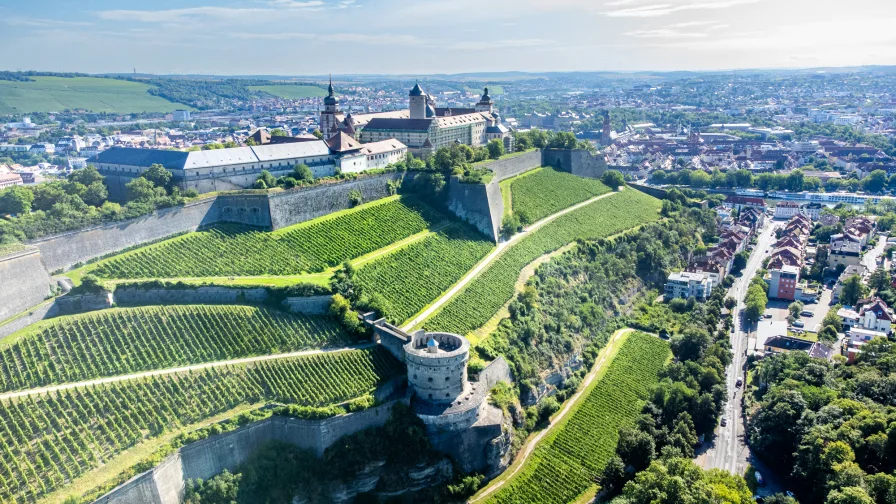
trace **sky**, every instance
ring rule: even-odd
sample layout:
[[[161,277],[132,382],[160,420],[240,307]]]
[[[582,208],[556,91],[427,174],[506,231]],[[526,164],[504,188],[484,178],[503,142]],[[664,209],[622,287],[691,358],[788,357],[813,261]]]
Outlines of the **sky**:
[[[85,72],[90,73],[120,72],[237,75],[409,74],[515,71],[629,71],[714,70],[744,68],[790,68],[896,64],[896,0],[231,0],[225,1],[197,0],[81,0],[35,0],[27,2],[0,2],[0,69]]]

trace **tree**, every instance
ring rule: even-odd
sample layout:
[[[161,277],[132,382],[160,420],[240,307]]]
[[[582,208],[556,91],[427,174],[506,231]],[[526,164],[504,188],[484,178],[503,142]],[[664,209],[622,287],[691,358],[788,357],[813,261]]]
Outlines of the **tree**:
[[[601,181],[606,185],[612,189],[617,190],[624,185],[624,178],[620,172],[616,170],[607,170],[601,177]]]
[[[152,164],[149,169],[142,173],[141,177],[150,181],[156,187],[162,187],[168,189],[173,176],[172,172],[164,168],[164,166],[160,164]]]
[[[838,304],[833,306],[822,320],[822,327],[832,327],[836,332],[840,332],[842,329],[842,319],[837,313],[842,307],[842,305]]]
[[[258,178],[253,185],[253,188],[259,189],[263,189],[274,188],[277,184],[276,179],[270,172],[266,170],[262,170],[262,171]]]
[[[655,440],[651,435],[636,428],[623,428],[619,430],[619,438],[616,449],[619,456],[625,464],[633,467],[636,472],[646,469],[655,457]]]
[[[156,195],[156,187],[151,181],[143,177],[139,177],[126,184],[130,200],[141,202],[149,202],[155,199]]]
[[[886,172],[883,170],[875,170],[862,180],[862,185],[865,190],[872,193],[880,193],[886,185],[888,181]]]
[[[825,504],[875,504],[873,499],[869,496],[865,490],[860,487],[846,487],[844,488],[832,490],[828,495]]]
[[[736,273],[742,271],[747,265],[749,257],[749,252],[744,250],[737,253],[734,258],[732,266],[732,270]]]
[[[671,342],[671,346],[673,353],[681,361],[696,360],[700,358],[705,350],[711,343],[711,338],[709,333],[706,329],[697,326],[689,325],[682,334],[674,337]]]
[[[670,504],[723,502],[735,504],[748,504],[753,502],[752,495],[743,478],[720,470],[704,471],[690,460],[681,458],[674,458],[663,461],[655,461],[645,470],[638,473],[634,479],[625,485],[621,498],[613,501],[629,504]]]
[[[319,129],[315,129],[312,133],[312,135],[319,139],[323,139],[323,134]]]
[[[287,132],[279,128],[275,128],[270,133],[272,137],[284,137],[288,136]]]
[[[489,158],[493,159],[497,159],[504,155],[505,153],[504,145],[502,141],[498,139],[493,139],[487,143],[487,149]]]
[[[802,302],[798,301],[795,301],[788,306],[789,315],[795,319],[799,318],[804,306]]]
[[[868,282],[868,286],[876,291],[884,290],[889,288],[891,280],[889,273],[883,268],[877,268],[870,276]]]
[[[294,167],[293,174],[293,178],[298,181],[312,182],[314,177],[311,169],[305,164],[298,164]]]
[[[101,206],[108,198],[108,191],[105,185],[102,181],[96,181],[87,186],[82,197],[83,201],[89,205],[97,207]]]
[[[5,214],[20,215],[30,213],[32,204],[34,200],[34,194],[29,190],[20,186],[13,186],[0,192],[0,214]]]
[[[840,298],[843,304],[853,306],[866,294],[866,287],[862,282],[862,278],[858,275],[852,275],[843,282]]]
[[[766,292],[758,284],[752,283],[748,289],[745,301],[745,315],[748,321],[755,322],[759,320],[765,310],[768,300]]]
[[[68,177],[69,182],[76,182],[88,186],[96,182],[103,182],[104,178],[93,165],[90,165],[85,168],[73,171]]]

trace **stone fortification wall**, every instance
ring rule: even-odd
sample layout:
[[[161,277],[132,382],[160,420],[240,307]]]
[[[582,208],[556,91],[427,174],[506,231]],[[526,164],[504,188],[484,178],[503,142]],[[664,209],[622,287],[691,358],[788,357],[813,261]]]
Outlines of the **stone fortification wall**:
[[[361,191],[364,203],[380,199],[390,195],[388,182],[403,177],[405,173],[395,172],[362,178],[352,181],[336,184],[328,184],[306,188],[299,188],[278,193],[272,194],[269,200],[272,229],[278,229],[326,215],[341,210],[351,208],[349,194],[354,190]]]
[[[542,166],[542,160],[543,156],[540,148],[533,151],[513,157],[488,163],[485,166],[495,174],[493,180],[501,181],[516,176],[525,172]]]
[[[312,315],[321,315],[327,313],[332,302],[332,296],[326,295],[322,296],[296,297],[285,298],[284,304],[288,310],[294,313],[302,313]]]
[[[112,294],[108,292],[95,293],[97,294],[69,295],[60,297],[54,300],[54,308],[52,316],[81,313],[110,308],[113,304],[114,300]]]
[[[427,433],[433,448],[452,457],[461,467],[464,472],[470,473],[477,472],[485,474],[493,474],[500,470],[501,449],[495,457],[495,443],[503,441],[503,431],[502,426],[504,419],[502,410],[484,402],[477,410],[478,415],[474,423],[461,431],[451,430],[445,430]]]
[[[602,154],[594,155],[585,150],[568,150],[546,149],[543,152],[543,161],[544,165],[554,167],[571,173],[581,177],[599,179],[607,169],[607,162]]]
[[[259,304],[265,302],[268,298],[268,291],[264,288],[233,288],[225,287],[205,286],[192,289],[147,289],[128,287],[120,287],[114,292],[115,303],[122,305],[190,304],[221,304],[252,303]]]
[[[192,202],[182,206],[163,209],[148,215],[129,220],[37,239],[29,243],[40,249],[45,264],[49,271],[67,269],[76,264],[119,251],[133,246],[189,231],[217,222],[219,218],[215,198],[210,198]]]
[[[448,209],[457,216],[472,225],[487,236],[497,242],[500,236],[500,228],[504,210],[498,178],[492,180],[489,184],[464,184],[456,176],[452,176],[449,183]]]
[[[667,190],[660,188],[654,187],[638,184],[632,183],[627,184],[632,188],[649,195],[655,197],[659,199],[665,199],[667,196]]]
[[[377,341],[393,355],[398,360],[403,363],[405,362],[405,352],[404,347],[412,337],[399,328],[388,323],[385,318],[376,319],[376,312],[370,312],[362,315],[362,321],[373,329],[374,333],[374,341]]]
[[[30,248],[12,253],[0,258],[0,321],[16,315],[44,301],[50,293],[51,279],[41,259],[41,254],[37,249]]]
[[[342,437],[370,428],[383,426],[388,419],[393,406],[398,400],[362,411],[321,420],[305,420],[275,416],[183,447],[153,469],[135,477],[94,502],[103,504],[180,504],[186,480],[200,478],[207,479],[227,470],[234,471],[258,449],[270,441],[286,442],[311,451],[320,457],[326,449]]]
[[[261,227],[268,229],[272,228],[269,200],[267,194],[226,194],[218,197],[219,218],[221,222],[228,222]]]
[[[512,374],[509,365],[502,355],[498,357],[490,363],[479,373],[478,382],[484,385],[487,391],[493,388],[499,381],[512,382]]]

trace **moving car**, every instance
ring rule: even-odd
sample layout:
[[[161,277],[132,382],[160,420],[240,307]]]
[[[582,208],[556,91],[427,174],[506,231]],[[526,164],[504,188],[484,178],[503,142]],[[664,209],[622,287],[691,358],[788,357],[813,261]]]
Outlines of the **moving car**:
[[[724,416],[721,420],[721,426],[724,427],[727,425],[727,420]]]
[[[743,382],[741,378],[738,378],[736,382],[736,387],[738,387],[742,386]]]
[[[754,476],[758,485],[760,486],[764,486],[765,482],[764,483],[764,479],[759,471],[754,471]]]

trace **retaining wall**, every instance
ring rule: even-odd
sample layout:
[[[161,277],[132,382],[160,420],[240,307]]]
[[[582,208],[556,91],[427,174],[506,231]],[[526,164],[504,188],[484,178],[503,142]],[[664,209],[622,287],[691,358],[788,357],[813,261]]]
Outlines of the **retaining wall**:
[[[275,416],[242,427],[230,432],[210,437],[183,447],[151,470],[136,476],[95,501],[96,504],[179,504],[183,496],[186,480],[198,478],[208,479],[226,470],[233,472],[256,451],[271,440],[285,442],[311,451],[320,457],[326,449],[342,437],[370,428],[383,426],[390,416],[391,408],[398,400],[359,412],[320,420],[305,420]]]
[[[128,287],[123,287],[116,289],[114,296],[116,304],[127,305],[189,304],[223,304],[246,303],[264,303],[268,298],[268,291],[264,288],[236,288],[208,286],[191,289],[144,289]]]
[[[633,183],[627,184],[634,189],[659,199],[665,199],[667,196],[667,190],[660,188],[647,186],[639,184]]]
[[[491,390],[498,382],[503,381],[509,382],[512,381],[512,375],[511,370],[507,362],[502,355],[500,356],[488,364],[479,374],[478,382],[484,384],[487,390]]]
[[[602,154],[594,155],[585,150],[545,149],[543,152],[543,165],[554,167],[581,177],[599,179],[607,169],[607,165],[605,157]]]
[[[298,188],[270,195],[269,200],[272,229],[278,229],[317,218],[334,212],[351,208],[349,193],[354,190],[360,191],[364,202],[374,201],[390,195],[388,182],[403,177],[404,173],[396,172],[367,177],[352,181],[336,184],[328,184],[307,188]]]
[[[452,176],[449,182],[449,193],[448,206],[449,210],[462,220],[472,225],[487,236],[497,242],[500,236],[500,230],[504,207],[498,179],[494,179],[488,184],[471,184],[461,183],[457,176]]]
[[[215,198],[193,201],[185,205],[160,210],[144,216],[129,220],[37,239],[29,243],[40,249],[45,265],[50,272],[71,267],[76,264],[81,263],[143,243],[161,239],[176,234],[195,230],[218,221],[219,217]]]
[[[543,158],[542,151],[539,149],[517,156],[488,163],[485,166],[495,174],[493,180],[501,181],[516,176],[525,172],[542,166]]]
[[[41,259],[41,252],[37,249],[29,248],[18,252],[12,253],[0,258],[0,321],[16,315],[44,301],[50,293],[51,279]]]

